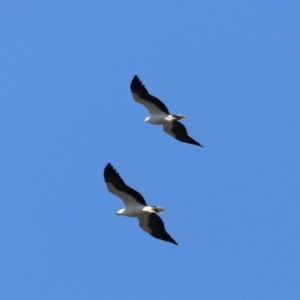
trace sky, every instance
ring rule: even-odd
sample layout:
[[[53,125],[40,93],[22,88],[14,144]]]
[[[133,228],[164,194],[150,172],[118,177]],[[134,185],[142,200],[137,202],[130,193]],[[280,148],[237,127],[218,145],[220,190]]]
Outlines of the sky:
[[[0,274],[1,281],[0,298],[7,300],[181,299],[226,300],[247,299],[300,299],[300,134],[300,30],[300,1],[284,0],[223,1],[219,0],[157,1],[66,1],[4,1],[0,3],[1,46],[0,91]],[[116,216],[115,212],[124,207],[122,201],[108,192],[103,177],[103,169],[109,161],[115,167],[127,184],[141,193],[149,204],[166,208],[161,215],[167,230],[177,242],[178,246],[155,239],[139,228],[136,219]],[[187,118],[183,122],[193,138],[202,144],[204,148],[179,142],[163,132],[161,127],[143,123],[149,112],[133,100],[129,86],[134,74],[139,76],[149,91],[164,102],[172,113],[185,114]]]

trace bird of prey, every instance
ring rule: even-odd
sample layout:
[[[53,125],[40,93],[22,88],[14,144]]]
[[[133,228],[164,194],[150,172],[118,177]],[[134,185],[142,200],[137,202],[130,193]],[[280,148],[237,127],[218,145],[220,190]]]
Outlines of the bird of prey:
[[[130,187],[126,185],[122,178],[109,162],[104,169],[104,177],[108,190],[112,193],[121,198],[125,205],[125,207],[117,211],[115,215],[120,215],[130,217],[137,217],[139,221],[139,226],[145,231],[154,237],[177,245],[176,241],[169,235],[165,229],[164,224],[162,220],[157,214],[165,210],[161,207],[157,206],[148,206],[145,200],[141,194],[135,190]]]
[[[179,141],[203,147],[203,146],[188,135],[187,130],[183,124],[178,120],[186,118],[184,115],[176,114],[170,114],[168,109],[164,103],[157,98],[151,95],[147,90],[137,75],[135,75],[132,80],[130,87],[134,100],[139,103],[145,106],[149,110],[150,116],[143,121],[155,125],[163,125],[163,131],[170,135]]]

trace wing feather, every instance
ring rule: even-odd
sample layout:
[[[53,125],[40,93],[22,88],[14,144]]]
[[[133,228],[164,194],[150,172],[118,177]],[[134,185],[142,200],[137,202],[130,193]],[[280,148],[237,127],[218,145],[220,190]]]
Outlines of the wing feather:
[[[167,122],[163,124],[163,128],[164,132],[165,132],[173,137],[178,140],[182,142],[183,142],[200,146],[200,147],[204,147],[203,146],[188,135],[186,127],[180,122],[175,120],[173,121]]]
[[[165,229],[164,223],[162,219],[156,214],[149,214],[149,215],[138,217],[139,221],[139,225],[143,230],[147,232],[154,237],[158,239],[160,239],[178,245],[174,239],[169,235]]]
[[[110,163],[105,167],[104,172],[104,178],[107,185],[108,190],[122,199],[126,206],[143,204],[141,205],[147,205],[145,200],[141,194],[127,185],[125,183],[117,171],[113,168],[111,164]]]
[[[141,81],[138,76],[135,75],[131,83],[130,87],[134,100],[139,103],[143,105],[149,110],[150,114],[170,114],[168,109],[164,103],[162,101],[155,97],[150,94],[149,93]]]

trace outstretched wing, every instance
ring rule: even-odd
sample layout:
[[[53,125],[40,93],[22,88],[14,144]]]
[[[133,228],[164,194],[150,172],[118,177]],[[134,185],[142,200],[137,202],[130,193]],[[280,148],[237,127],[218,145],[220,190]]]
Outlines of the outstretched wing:
[[[144,230],[154,237],[158,239],[160,239],[178,245],[174,239],[169,235],[165,229],[164,223],[163,220],[156,214],[152,213],[148,215],[138,216],[139,222],[139,226]]]
[[[163,128],[164,132],[165,132],[178,140],[182,142],[188,143],[190,144],[197,145],[201,147],[203,147],[202,145],[193,139],[188,135],[187,130],[183,124],[178,121],[174,120],[175,121],[166,122],[163,124]]]
[[[145,200],[141,194],[135,190],[125,184],[125,183],[121,177],[118,173],[112,166],[109,162],[104,170],[104,177],[108,190],[122,199],[125,205],[125,206],[140,205],[147,205]]]
[[[143,105],[149,110],[150,114],[169,114],[169,111],[165,104],[157,98],[148,93],[147,89],[145,87],[139,78],[135,75],[131,83],[130,87],[134,100],[139,103]]]

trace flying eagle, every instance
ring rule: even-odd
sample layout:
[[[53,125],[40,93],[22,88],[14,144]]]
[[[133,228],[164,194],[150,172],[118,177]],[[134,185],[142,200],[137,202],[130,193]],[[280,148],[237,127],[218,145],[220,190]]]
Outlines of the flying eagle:
[[[108,163],[104,170],[104,177],[108,190],[112,193],[121,198],[125,205],[125,207],[116,212],[116,215],[120,215],[130,217],[137,217],[139,221],[139,225],[143,230],[147,232],[154,237],[177,245],[176,241],[166,232],[164,224],[161,218],[157,214],[165,210],[161,207],[157,206],[148,206],[145,200],[141,194],[135,190],[125,184],[118,172],[114,169],[110,163]]]
[[[147,90],[141,81],[138,76],[135,75],[131,83],[130,87],[134,100],[139,103],[145,106],[149,110],[150,114],[144,121],[154,125],[163,125],[163,131],[170,135],[179,141],[203,147],[203,146],[188,135],[187,130],[183,124],[178,120],[186,118],[184,115],[176,114],[174,115],[170,114],[168,109],[164,103],[157,98],[151,95]]]

